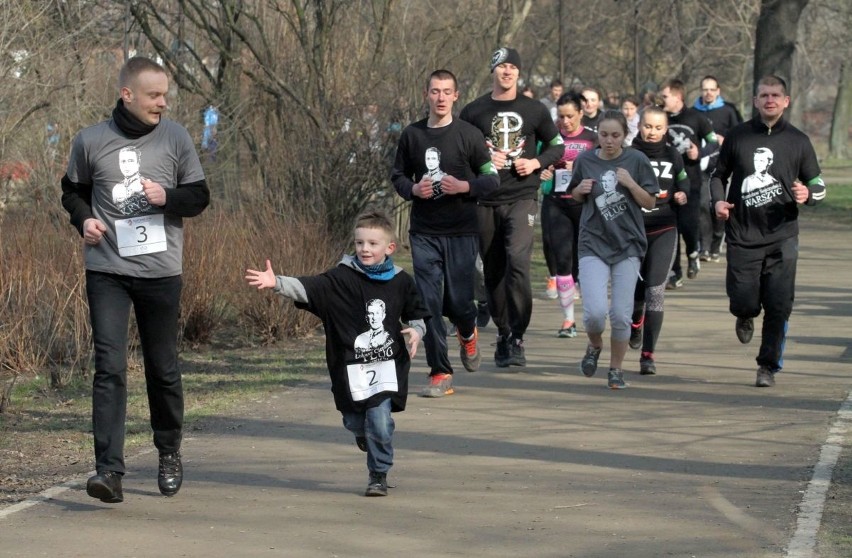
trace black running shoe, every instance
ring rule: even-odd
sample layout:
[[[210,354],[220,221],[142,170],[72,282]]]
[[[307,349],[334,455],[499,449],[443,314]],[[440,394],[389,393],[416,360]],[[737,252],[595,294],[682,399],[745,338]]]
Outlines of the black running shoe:
[[[598,360],[601,353],[602,348],[595,348],[589,345],[580,365],[581,372],[587,377],[592,377],[596,372],[598,364]]]
[[[495,364],[498,367],[504,368],[509,366],[510,348],[508,339],[498,335],[497,337],[496,348],[494,356]]]
[[[509,345],[509,352],[508,365],[513,366],[525,366],[526,362],[525,353],[522,339],[511,338]]]
[[[634,349],[638,349],[642,346],[643,334],[643,323],[637,324],[631,324],[631,333],[629,343],[630,348]]]
[[[378,497],[387,496],[388,492],[388,489],[386,473],[380,473],[370,472],[368,485],[365,492],[365,496],[370,497]]]
[[[753,318],[742,318],[738,317],[736,321],[735,329],[738,340],[743,344],[747,344],[752,340],[754,330]]]
[[[755,387],[773,387],[775,384],[774,374],[769,368],[764,366],[760,366],[757,371]]]

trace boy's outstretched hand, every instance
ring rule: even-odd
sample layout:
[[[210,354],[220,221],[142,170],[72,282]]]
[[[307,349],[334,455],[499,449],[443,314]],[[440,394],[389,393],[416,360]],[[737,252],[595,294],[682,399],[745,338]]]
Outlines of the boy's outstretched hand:
[[[421,337],[417,330],[413,328],[405,328],[400,331],[405,336],[407,336],[407,342],[409,355],[412,359],[416,354],[418,345]]]
[[[269,288],[273,288],[276,282],[275,275],[272,269],[271,261],[267,259],[266,262],[266,270],[262,271],[247,269],[245,278],[250,286],[255,286],[259,289]]]

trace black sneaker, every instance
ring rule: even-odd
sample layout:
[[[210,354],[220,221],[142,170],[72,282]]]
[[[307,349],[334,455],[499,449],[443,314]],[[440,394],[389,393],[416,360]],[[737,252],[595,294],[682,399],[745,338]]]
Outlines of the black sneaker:
[[[172,497],[181,489],[183,472],[180,452],[161,454],[159,455],[158,487],[162,495]]]
[[[682,288],[684,284],[682,278],[672,274],[667,282],[665,288],[667,290],[673,290],[677,289]]]
[[[123,502],[123,494],[121,480],[122,474],[111,471],[106,471],[98,474],[88,479],[86,491],[89,496],[106,503],[118,503]]]
[[[508,365],[513,366],[525,366],[526,362],[525,353],[522,339],[511,338],[509,345],[509,350]]]
[[[738,317],[736,321],[735,329],[738,340],[743,344],[748,344],[752,339],[754,331],[753,318],[742,318]]]
[[[369,451],[368,450],[367,445],[367,441],[365,436],[357,436],[355,437],[356,445],[360,451],[365,452]]]
[[[588,377],[592,377],[596,372],[598,364],[598,360],[601,353],[602,348],[595,348],[589,345],[580,365],[580,369],[584,376]]]
[[[380,473],[370,472],[369,477],[369,482],[365,492],[365,496],[370,497],[376,497],[387,496],[388,492],[387,478],[386,473]]]
[[[760,366],[757,371],[755,387],[773,387],[775,384],[774,374],[769,368],[764,366]]]
[[[699,257],[700,261],[706,262],[710,261],[711,257],[710,252],[705,250],[700,253]]]
[[[509,366],[510,350],[509,343],[509,339],[498,335],[497,337],[496,348],[494,356],[495,364],[498,367],[504,368]]]
[[[611,389],[625,389],[628,385],[624,382],[623,375],[623,371],[619,369],[610,368],[608,374],[608,387]]]
[[[652,353],[648,352],[643,352],[640,357],[640,375],[652,375],[656,374],[656,368],[654,359]]]
[[[477,316],[476,320],[478,328],[482,328],[487,326],[491,318],[490,312],[488,306],[486,302],[477,302]]]
[[[643,336],[643,323],[641,322],[638,324],[631,324],[631,333],[629,343],[630,348],[634,349],[638,349],[642,346]]]
[[[687,279],[694,279],[698,275],[700,268],[700,264],[699,259],[697,255],[693,256],[689,256],[688,258]]]
[[[716,252],[714,252],[710,254],[710,259],[709,261],[716,263],[720,262],[721,258],[720,253]]]

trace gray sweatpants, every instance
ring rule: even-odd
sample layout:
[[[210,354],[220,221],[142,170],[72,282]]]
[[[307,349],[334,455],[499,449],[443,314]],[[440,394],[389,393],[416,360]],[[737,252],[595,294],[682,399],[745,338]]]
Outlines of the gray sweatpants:
[[[592,333],[604,333],[608,312],[612,330],[611,337],[617,341],[628,341],[630,336],[636,282],[639,276],[640,262],[639,257],[630,257],[610,265],[595,256],[585,256],[579,259],[579,269],[580,283],[582,287],[583,321],[586,331]],[[611,281],[611,303],[608,304],[607,290]]]

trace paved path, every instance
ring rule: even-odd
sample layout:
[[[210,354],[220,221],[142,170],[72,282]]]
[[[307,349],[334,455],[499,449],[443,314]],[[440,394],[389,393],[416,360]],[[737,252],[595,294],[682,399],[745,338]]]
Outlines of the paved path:
[[[411,397],[407,412],[397,415],[396,462],[390,481],[398,485],[387,499],[362,498],[366,480],[364,458],[341,425],[322,377],[248,405],[233,418],[222,419],[184,443],[186,482],[179,496],[167,500],[156,493],[156,454],[149,452],[130,459],[123,505],[105,505],[87,497],[79,485],[44,502],[0,519],[0,556],[277,556],[300,557],[434,556],[637,557],[783,557],[796,528],[797,510],[833,420],[850,387],[852,276],[852,229],[810,223],[803,227],[796,307],[791,321],[784,372],[773,389],[753,388],[757,339],[746,347],[737,343],[723,290],[723,264],[705,264],[698,278],[679,291],[668,291],[666,322],[658,353],[658,376],[638,376],[638,352],[630,352],[629,390],[606,390],[604,373],[587,380],[576,371],[585,345],[583,338],[566,340],[553,337],[560,320],[555,301],[537,300],[527,344],[528,367],[498,371],[487,357],[480,373],[458,373],[456,395],[435,401]],[[425,379],[424,361],[418,360],[411,390],[419,389]],[[488,356],[494,328],[483,330]]]

